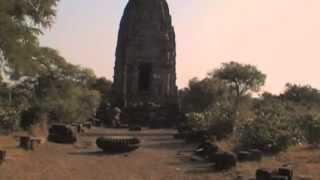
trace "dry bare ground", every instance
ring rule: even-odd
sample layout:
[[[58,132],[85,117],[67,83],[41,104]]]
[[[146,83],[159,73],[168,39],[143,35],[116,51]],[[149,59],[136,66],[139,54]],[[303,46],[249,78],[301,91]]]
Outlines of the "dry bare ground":
[[[232,180],[241,175],[246,179],[254,176],[255,169],[259,167],[274,167],[289,163],[293,166],[296,174],[312,176],[316,180],[320,179],[320,172],[317,170],[320,166],[320,153],[318,150],[301,147],[296,147],[286,152],[273,157],[267,157],[260,163],[240,163],[237,168],[227,172],[215,172],[210,164],[194,160],[191,160],[190,150],[192,150],[192,145],[186,145],[181,141],[172,139],[173,130],[145,130],[141,132],[129,132],[126,130],[116,130],[95,128],[82,135],[79,142],[73,145],[65,145],[50,143],[43,145],[35,151],[31,152],[26,152],[16,148],[15,140],[11,137],[0,137],[0,148],[8,150],[8,159],[4,164],[0,166],[0,180],[181,180]],[[139,137],[143,140],[142,147],[136,151],[131,153],[117,155],[103,154],[95,145],[95,141],[97,137],[110,135],[125,136],[132,134]]]

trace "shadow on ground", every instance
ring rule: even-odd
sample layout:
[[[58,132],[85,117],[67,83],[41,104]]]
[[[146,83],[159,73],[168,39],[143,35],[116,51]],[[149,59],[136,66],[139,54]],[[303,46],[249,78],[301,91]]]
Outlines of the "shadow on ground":
[[[160,142],[156,142],[143,144],[142,146],[145,148],[150,149],[167,150],[174,150],[178,151],[182,149],[185,149],[185,145],[183,141],[165,141],[167,142],[162,141]]]
[[[110,152],[105,152],[101,150],[91,150],[89,151],[85,151],[75,152],[71,152],[67,153],[70,155],[83,156],[81,155],[88,156],[117,156],[121,155],[123,156],[127,156],[129,152],[114,153]]]
[[[142,137],[159,136],[172,136],[175,134],[173,133],[161,133],[163,134],[157,133],[152,133],[136,132],[127,132],[115,133],[111,132],[109,133],[91,132],[87,132],[89,133],[85,133],[81,136],[95,137],[100,136],[137,136]]]
[[[176,157],[180,161],[172,163],[168,163],[168,165],[177,166],[181,166],[185,167],[185,173],[188,174],[201,174],[216,173],[216,171],[214,169],[214,163],[211,163],[204,160],[199,157],[198,158],[194,156],[193,155],[192,151],[191,150],[189,151],[179,151],[176,156]]]

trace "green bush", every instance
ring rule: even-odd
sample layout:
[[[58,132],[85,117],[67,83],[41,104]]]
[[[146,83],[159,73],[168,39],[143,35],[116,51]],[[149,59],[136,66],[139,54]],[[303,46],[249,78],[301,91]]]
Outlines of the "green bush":
[[[34,105],[34,106],[28,109],[21,112],[21,116],[20,127],[24,130],[29,130],[32,126],[33,125],[41,123],[47,119],[47,112],[44,111],[43,108],[38,106],[39,105]]]
[[[17,127],[17,125],[20,120],[20,112],[16,111],[14,108],[10,107],[0,107],[0,134],[5,134],[14,131]]]
[[[228,106],[224,106],[220,105],[214,108],[210,111],[199,113],[190,113],[187,115],[188,119],[187,122],[188,126],[195,130],[202,131],[206,131],[210,136],[214,136],[219,140],[228,136],[232,134],[234,127],[235,121],[233,120],[232,111]]]
[[[248,123],[241,128],[240,143],[240,147],[243,149],[258,149],[269,152],[277,152],[286,149],[291,143],[291,137],[289,132],[278,127],[273,127],[271,124],[260,121],[255,120],[254,122]]]
[[[303,119],[302,117],[301,126],[300,126],[303,133],[304,137],[307,142],[308,143],[312,145],[319,145],[320,143],[320,116],[305,115]]]
[[[284,106],[280,102],[276,101],[265,101],[263,100],[256,105],[255,110],[256,117],[253,121],[247,122],[240,127],[238,132],[239,134],[239,147],[243,149],[253,148],[262,150],[268,152],[276,152],[287,149],[291,144],[295,142],[292,133],[292,123],[290,119],[289,115]]]
[[[200,113],[192,112],[187,114],[187,127],[196,131],[201,131],[207,129],[207,123],[208,123],[206,119],[207,119],[208,113],[206,112]]]
[[[208,126],[209,133],[213,135],[219,140],[231,135],[233,133],[235,126],[235,122],[233,108],[230,104],[225,103],[223,104],[218,104],[212,108],[211,109],[210,113],[208,115],[209,127]]]

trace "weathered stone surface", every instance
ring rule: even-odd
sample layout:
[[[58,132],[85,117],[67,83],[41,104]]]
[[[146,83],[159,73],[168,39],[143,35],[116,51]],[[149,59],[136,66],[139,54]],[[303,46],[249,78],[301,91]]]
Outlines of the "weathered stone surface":
[[[293,179],[293,170],[289,167],[282,167],[278,169],[264,169],[262,168],[257,170],[256,173],[256,179],[259,180],[289,180]]]
[[[215,168],[218,170],[228,170],[236,166],[237,164],[236,156],[232,153],[228,152],[219,152],[212,154],[210,158],[209,156],[209,160],[215,163]]]
[[[237,157],[239,161],[260,161],[262,158],[262,152],[260,150],[252,149],[254,150],[242,151],[236,152]]]
[[[293,169],[289,167],[281,167],[280,169],[279,167],[278,173],[279,175],[287,177],[288,180],[292,180],[293,178]]]
[[[256,172],[256,180],[271,180],[271,178],[273,174],[273,170],[272,169],[268,169],[260,168],[262,169],[257,169]]]
[[[75,131],[72,127],[66,125],[60,124],[53,124],[49,129],[49,133],[48,140],[53,142],[60,143],[73,143],[77,141],[77,135]]]
[[[28,136],[21,136],[20,138],[20,142],[19,146],[24,149],[27,150],[31,150],[32,148],[31,138]]]
[[[129,0],[124,12],[120,25],[116,55],[113,91],[115,97],[114,104],[120,107],[137,106],[142,103],[147,103],[151,102],[161,105],[176,103],[177,99],[176,72],[176,54],[175,33],[172,24],[168,6],[166,0]]]
[[[132,137],[99,137],[101,138],[97,138],[96,142],[97,146],[105,152],[112,153],[121,153],[126,152],[133,151],[139,148],[140,146],[140,141],[138,138]]]
[[[0,150],[0,164],[1,164],[5,161],[6,157],[6,151],[2,150]]]
[[[206,142],[201,143],[196,149],[194,152],[195,154],[205,158],[207,158],[211,155],[217,153],[219,151],[219,147],[215,144],[209,141],[204,141]]]

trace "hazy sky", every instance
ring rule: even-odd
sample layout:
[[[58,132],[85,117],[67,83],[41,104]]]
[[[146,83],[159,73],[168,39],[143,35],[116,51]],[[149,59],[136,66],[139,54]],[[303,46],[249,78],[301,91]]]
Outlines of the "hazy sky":
[[[211,70],[219,67],[222,62],[237,61],[256,65],[259,69],[268,75],[267,82],[264,89],[276,93],[282,91],[286,82],[293,82],[303,84],[309,84],[320,89],[320,0],[168,0],[177,36],[177,75],[179,88],[187,85],[189,79],[196,76],[202,78]],[[42,37],[42,45],[48,46],[58,49],[67,60],[73,63],[92,68],[98,76],[104,76],[112,80],[116,41],[120,19],[127,0],[61,0],[58,9],[58,15],[55,26]]]

